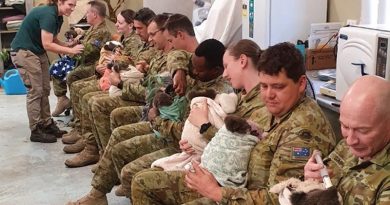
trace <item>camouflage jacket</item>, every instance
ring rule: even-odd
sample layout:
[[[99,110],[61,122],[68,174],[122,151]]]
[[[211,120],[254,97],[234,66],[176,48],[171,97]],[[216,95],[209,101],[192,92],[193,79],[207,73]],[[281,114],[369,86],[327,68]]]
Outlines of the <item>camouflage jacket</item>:
[[[345,140],[341,140],[335,149],[324,162],[329,168],[333,170],[334,176],[331,178],[332,182],[337,188],[343,199],[343,204],[356,204],[363,205],[382,204],[380,205],[390,204],[390,143],[381,151],[374,156],[370,161],[361,161],[350,152]]]
[[[191,59],[193,54],[189,52],[182,50],[174,50],[170,52],[170,54],[167,59],[168,66],[169,72],[170,72],[172,77],[177,70],[182,70],[186,71],[186,74],[192,68],[192,64]]]
[[[177,143],[181,140],[181,134],[183,129],[185,120],[189,117],[190,108],[189,104],[188,104],[182,121],[177,122],[160,118],[162,117],[157,117],[151,122],[153,129],[157,130],[162,136],[169,137]],[[219,93],[228,93],[232,91],[231,86],[220,76],[213,80],[207,82],[203,82],[192,79],[187,78],[188,85],[186,93],[192,90],[200,90],[213,89]]]
[[[237,108],[234,114],[238,116],[240,116],[244,118],[249,118],[254,111],[264,107],[264,104],[260,98],[260,85],[258,84],[250,91],[246,94],[242,92],[241,91],[238,95],[239,99],[237,106]],[[211,138],[215,136],[215,135],[218,130],[215,126],[211,126],[203,135],[204,138],[211,140]]]
[[[268,192],[268,188],[290,177],[298,177],[303,175],[303,168],[314,149],[318,149],[325,155],[329,154],[336,144],[336,138],[329,122],[316,102],[306,97],[304,97],[287,113],[278,120],[274,119],[265,107],[253,113],[250,119],[260,125],[268,134],[266,138],[258,143],[252,151],[248,168],[248,183],[246,188],[235,189],[226,187],[222,188],[223,199],[221,204],[243,204],[247,205],[258,204],[278,204],[277,196]]]
[[[82,42],[84,46],[84,50],[82,54],[81,55],[81,60],[80,64],[88,65],[92,65],[98,60],[99,60],[100,55],[100,51],[104,44],[105,43],[111,38],[111,33],[109,32],[105,21],[104,21],[96,27],[92,27],[88,29],[88,30],[85,34],[84,38]]]
[[[145,102],[146,94],[146,88],[145,84],[141,83],[142,84],[134,84],[130,82],[125,82],[123,86],[122,95],[122,99],[130,101],[139,102]],[[163,72],[167,71],[167,58],[168,54],[161,51],[160,51],[155,54],[155,55],[150,62],[149,67],[149,69],[146,74],[144,78],[145,79],[149,78]]]
[[[150,64],[151,61],[155,55],[160,52],[156,49],[157,48],[151,47],[149,43],[144,42],[140,47],[138,51],[137,52],[137,56],[135,58],[135,62],[142,61],[142,60]]]
[[[124,46],[122,54],[123,55],[130,57],[134,61],[138,54],[143,44],[139,36],[134,32],[136,31],[132,31],[129,36],[125,37],[122,41],[123,46]]]

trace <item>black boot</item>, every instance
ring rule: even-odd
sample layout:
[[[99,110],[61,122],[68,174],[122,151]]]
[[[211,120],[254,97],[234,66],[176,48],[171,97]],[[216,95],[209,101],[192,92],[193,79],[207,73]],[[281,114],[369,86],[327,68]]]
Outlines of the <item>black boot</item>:
[[[53,119],[51,119],[51,123],[45,127],[44,126],[43,132],[56,136],[57,138],[61,138],[62,136],[62,135],[67,133],[67,131],[61,130],[60,130],[56,124]]]
[[[57,139],[54,135],[43,132],[42,126],[41,125],[37,125],[37,127],[33,130],[31,132],[30,141],[34,142],[49,143],[53,143],[57,141]]]

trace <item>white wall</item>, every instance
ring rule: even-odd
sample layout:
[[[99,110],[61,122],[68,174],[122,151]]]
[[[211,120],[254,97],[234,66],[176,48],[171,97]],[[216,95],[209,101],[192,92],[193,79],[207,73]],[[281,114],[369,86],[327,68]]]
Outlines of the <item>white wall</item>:
[[[164,12],[173,13],[179,13],[185,15],[190,19],[192,19],[193,4],[193,0],[143,0],[143,5],[144,7],[148,7],[153,10],[156,14],[159,14]]]

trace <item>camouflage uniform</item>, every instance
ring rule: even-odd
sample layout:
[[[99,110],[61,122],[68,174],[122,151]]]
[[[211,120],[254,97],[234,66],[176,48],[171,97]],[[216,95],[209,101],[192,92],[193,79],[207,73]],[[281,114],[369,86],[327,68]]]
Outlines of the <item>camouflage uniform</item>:
[[[169,156],[178,152],[177,146],[180,140],[184,124],[182,123],[174,123],[168,120],[164,120],[157,116],[157,122],[153,122],[153,128],[160,131],[163,136],[171,136],[174,146],[167,147],[143,156],[139,155],[140,157],[133,161],[130,161],[125,157],[119,153],[122,153],[123,147],[127,146],[127,149],[134,149],[135,146],[140,147],[138,146],[146,147],[152,145],[147,141],[141,144],[135,140],[128,140],[121,143],[114,147],[113,153],[112,157],[118,174],[121,178],[122,187],[126,190],[128,190],[128,194],[130,195],[131,182],[135,174],[144,169],[150,168],[152,162],[163,157]],[[260,86],[258,85],[244,96],[240,92],[236,112],[233,114],[247,118],[256,110],[264,106],[264,103],[260,100],[259,95]],[[203,136],[209,139],[213,137],[218,130],[214,127],[210,127],[207,133],[209,136]],[[190,111],[188,106],[187,117]],[[205,89],[196,87],[192,89]],[[229,88],[224,88],[227,92]],[[126,162],[131,162],[127,164]]]
[[[128,162],[136,159],[139,157],[166,147],[177,147],[177,143],[173,143],[173,140],[165,139],[161,138],[157,139],[152,130],[149,122],[140,122],[138,123],[121,126],[114,129],[110,138],[102,159],[92,181],[92,186],[97,189],[106,193],[110,192],[112,188],[118,180],[121,168]],[[195,89],[206,88],[214,85],[216,90],[224,91],[226,87],[225,82],[220,78],[213,81],[205,83],[193,81],[192,85]],[[179,67],[186,68],[190,65],[192,66],[191,61],[191,53],[185,58],[178,58],[175,65]],[[115,171],[111,157],[115,155],[116,156],[120,155],[125,156],[117,159],[119,160],[125,159],[126,160],[118,163]],[[128,139],[135,139],[131,141],[129,140],[130,144],[120,143]],[[163,155],[165,156],[177,152],[177,149],[173,152],[168,152]],[[170,51],[168,57],[176,54],[177,52]],[[175,126],[169,126],[164,129],[172,130]],[[175,69],[174,67],[167,66],[171,69]],[[118,118],[113,115],[112,114],[112,118]],[[137,143],[143,148],[138,147]],[[122,123],[116,122],[117,125]],[[141,112],[141,108],[139,108],[139,112]],[[171,124],[179,124],[175,123],[171,122]],[[125,110],[129,108],[124,108]],[[148,166],[150,166],[150,162]]]
[[[334,148],[336,138],[328,121],[317,104],[311,99],[304,97],[287,113],[278,120],[272,117],[272,116],[265,107],[253,113],[250,119],[260,125],[268,134],[266,138],[258,143],[253,150],[249,161],[248,172],[248,183],[246,188],[236,188],[222,187],[222,193],[223,197],[220,204],[278,204],[277,196],[268,192],[268,188],[287,178],[303,176],[303,168],[313,150],[316,149],[327,155]],[[140,204],[144,205],[153,204],[182,204],[188,202],[188,204],[217,204],[209,199],[203,198],[199,199],[199,194],[195,193],[184,185],[185,172],[168,172],[152,170],[146,170],[139,173],[133,178],[132,189],[132,205]]]
[[[97,28],[92,27],[87,31],[83,40],[83,44],[87,49],[87,47],[91,48],[85,51],[81,54],[84,56],[84,62],[80,62],[81,64],[68,74],[66,82],[53,78],[53,86],[54,92],[56,96],[62,96],[66,95],[67,90],[67,86],[66,84],[70,85],[74,82],[81,79],[89,77],[93,75],[95,71],[95,63],[99,58],[100,50],[104,43],[110,39],[111,35],[104,21],[103,22],[96,27]],[[90,46],[93,44],[94,46]]]
[[[141,50],[143,47],[144,46],[139,36],[134,32],[136,31],[132,31],[128,36],[121,41],[124,46],[124,48],[122,52],[122,55],[130,57],[132,59],[133,63],[136,62],[137,57],[142,50]]]
[[[111,104],[104,108],[96,104],[92,104],[97,108],[92,113],[94,120],[96,133],[95,137],[98,144],[102,151],[106,147],[111,134],[110,123],[110,119],[109,117],[111,113],[115,108],[127,106],[138,106],[144,104],[145,100],[145,95],[146,89],[143,84],[133,84],[129,82],[124,82],[122,91],[122,95],[119,99],[115,97],[111,99],[109,98],[104,98],[106,102]],[[146,78],[149,76],[153,76],[161,72],[166,70],[166,61],[167,55],[161,51],[156,53],[155,52],[155,57],[151,60],[149,69],[145,77]],[[117,100],[118,104],[115,103],[111,100]],[[121,124],[127,124],[126,122]],[[95,119],[99,119],[98,121]],[[94,112],[97,111],[97,113]]]
[[[380,205],[390,204],[390,143],[380,151],[369,161],[362,161],[350,152],[345,140],[341,140],[335,149],[324,162],[333,172],[332,182],[337,188],[343,199],[343,204],[355,204],[366,205],[375,204]]]
[[[73,94],[71,97],[73,108],[74,106],[74,117],[80,118],[81,127],[85,126],[81,133],[83,134],[87,132],[91,132],[90,126],[90,122],[88,114],[89,112],[88,104],[88,100],[93,96],[89,95],[87,99],[85,99],[83,103],[82,100],[85,94],[93,92],[96,94],[106,93],[108,92],[102,92],[100,88],[99,83],[97,76],[93,75],[85,80],[89,80],[88,83],[84,83],[81,85],[75,82],[70,86],[70,93]],[[138,35],[136,35],[134,31],[130,35],[122,40],[124,47],[123,55],[129,56],[133,57],[138,55],[137,51],[141,48],[142,43]],[[88,124],[83,125],[83,122],[88,122]],[[72,85],[77,84],[76,86]]]

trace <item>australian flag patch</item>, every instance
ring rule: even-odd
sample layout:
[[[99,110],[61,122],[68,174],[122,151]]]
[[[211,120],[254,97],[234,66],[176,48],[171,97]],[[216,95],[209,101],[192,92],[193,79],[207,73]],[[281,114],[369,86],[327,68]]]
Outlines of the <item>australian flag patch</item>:
[[[292,159],[308,159],[310,156],[310,148],[306,147],[292,147]]]

